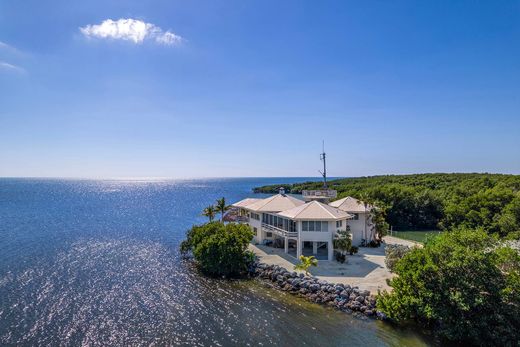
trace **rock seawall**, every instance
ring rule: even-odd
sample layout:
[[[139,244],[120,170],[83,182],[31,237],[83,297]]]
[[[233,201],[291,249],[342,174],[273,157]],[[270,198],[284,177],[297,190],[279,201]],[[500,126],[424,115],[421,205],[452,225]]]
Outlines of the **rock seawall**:
[[[361,290],[357,287],[351,287],[350,285],[330,283],[311,276],[307,276],[302,273],[291,272],[280,266],[256,262],[248,269],[251,276],[260,278],[269,281],[275,287],[286,292],[303,297],[312,302],[329,305],[341,310],[349,312],[359,312],[367,316],[376,317],[383,319],[384,315],[376,310],[376,299],[366,290]]]

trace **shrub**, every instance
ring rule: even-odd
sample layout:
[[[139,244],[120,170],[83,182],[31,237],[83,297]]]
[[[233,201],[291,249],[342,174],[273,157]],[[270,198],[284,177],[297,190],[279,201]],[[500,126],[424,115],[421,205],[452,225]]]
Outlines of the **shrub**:
[[[376,248],[380,247],[381,243],[381,241],[379,240],[372,240],[368,243],[368,247],[372,248]]]
[[[228,224],[224,224],[219,222],[213,222],[202,225],[193,227],[187,233],[187,238],[181,245],[181,252],[186,253],[192,251],[196,261],[203,272],[212,276],[235,276],[239,275],[246,270],[248,265],[251,261],[252,255],[247,252],[247,247],[253,235],[249,227],[245,225],[232,223]]]
[[[407,254],[411,249],[410,247],[403,245],[391,244],[387,244],[385,248],[385,263],[388,269],[393,272],[394,270],[395,264]]]
[[[335,257],[336,261],[341,262],[339,263],[344,263],[346,260],[346,255],[342,253],[338,252],[336,252],[336,256]]]
[[[358,253],[359,248],[356,246],[351,246],[349,252],[350,256],[351,255]]]
[[[505,346],[516,345],[520,339],[519,330],[511,327],[520,327],[520,256],[514,249],[503,246],[497,247],[496,239],[482,230],[473,231],[462,229],[444,233],[428,241],[423,248],[414,248],[395,264],[395,272],[399,275],[388,282],[394,288],[392,293],[384,292],[378,296],[377,307],[391,319],[399,322],[413,320],[430,327],[443,339],[465,344]]]

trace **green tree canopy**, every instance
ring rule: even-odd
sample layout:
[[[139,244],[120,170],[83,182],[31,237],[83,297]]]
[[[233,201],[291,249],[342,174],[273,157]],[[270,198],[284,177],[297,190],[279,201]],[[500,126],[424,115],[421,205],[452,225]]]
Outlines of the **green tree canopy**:
[[[251,258],[247,252],[248,245],[253,236],[252,232],[247,225],[231,223],[227,224],[216,222],[213,222],[202,225],[192,227],[187,233],[187,238],[181,245],[181,251],[184,253],[192,251],[195,259],[201,270],[205,273],[211,276],[237,276],[246,270],[248,263]]]
[[[424,248],[414,248],[395,264],[394,271],[398,276],[392,279],[389,283],[393,289],[392,293],[383,292],[378,299],[378,308],[390,318],[397,321],[414,320],[433,328],[442,339],[479,345],[513,346],[520,341],[520,330],[510,328],[520,326],[520,257],[517,251],[500,245],[496,239],[482,230],[460,229],[445,233],[426,242]]]

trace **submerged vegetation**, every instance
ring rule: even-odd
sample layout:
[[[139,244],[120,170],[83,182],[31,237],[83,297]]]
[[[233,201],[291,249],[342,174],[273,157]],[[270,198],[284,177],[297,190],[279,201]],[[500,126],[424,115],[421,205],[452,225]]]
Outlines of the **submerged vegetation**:
[[[338,198],[352,196],[362,200],[368,198],[384,210],[386,221],[396,230],[431,230],[439,228],[446,230],[458,227],[481,228],[489,233],[518,238],[520,234],[520,175],[464,173],[444,174],[445,173],[433,174],[395,175],[337,179],[329,182],[330,188],[338,190]],[[318,182],[280,185],[292,193],[300,193],[305,189],[319,189],[322,184]],[[276,192],[280,184],[255,188],[255,192],[268,193]]]
[[[211,276],[223,276],[230,277],[239,276],[246,271],[248,266],[254,259],[247,249],[249,243],[253,236],[252,232],[247,225],[231,223],[227,224],[219,222],[211,222],[209,223],[193,227],[187,232],[186,239],[181,244],[181,252],[184,253],[192,252],[197,264],[204,273]]]
[[[520,256],[518,252],[482,230],[457,229],[427,240],[423,248],[415,247],[408,251],[392,267],[397,276],[388,282],[394,290],[390,293],[384,292],[378,297],[377,304],[379,310],[397,322],[415,321],[431,328],[443,339],[460,343],[485,346],[516,346],[520,340],[519,330],[511,327],[520,327]]]

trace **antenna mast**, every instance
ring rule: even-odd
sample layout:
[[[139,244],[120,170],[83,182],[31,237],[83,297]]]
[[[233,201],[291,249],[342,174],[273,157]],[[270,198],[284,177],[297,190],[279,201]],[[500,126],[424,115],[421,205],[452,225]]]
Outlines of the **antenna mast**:
[[[322,141],[322,152],[320,155],[320,160],[324,161],[323,162],[323,172],[321,171],[319,171],[322,176],[324,180],[324,187],[325,189],[329,188],[327,186],[326,165],[326,154],[324,148],[324,141]]]

